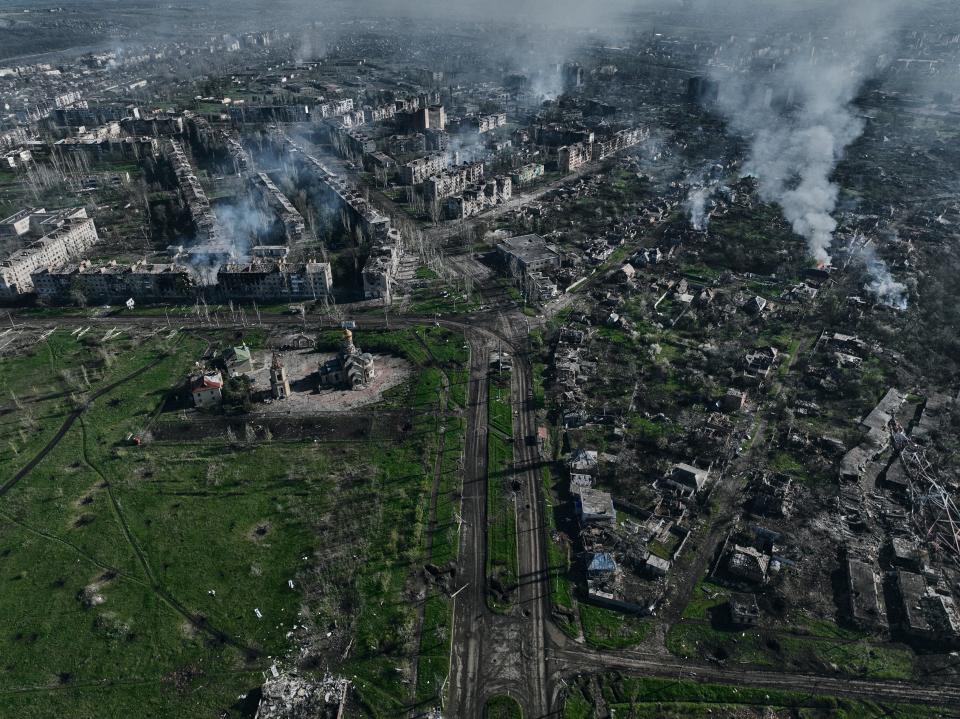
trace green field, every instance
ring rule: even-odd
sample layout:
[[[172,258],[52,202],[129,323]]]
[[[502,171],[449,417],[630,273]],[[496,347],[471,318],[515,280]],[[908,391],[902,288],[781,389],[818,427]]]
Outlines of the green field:
[[[579,632],[576,623],[576,615],[572,592],[572,584],[569,578],[570,561],[569,557],[570,549],[568,543],[561,540],[556,535],[556,509],[551,490],[552,474],[549,468],[544,467],[542,471],[544,497],[548,500],[545,508],[546,528],[546,543],[552,607],[562,613],[557,615],[558,626],[570,636],[576,638]]]
[[[422,601],[409,601],[410,584],[426,562],[446,563],[454,558],[463,420],[445,414],[448,398],[446,371],[462,370],[462,338],[434,329],[418,337],[413,332],[365,333],[365,346],[408,348],[418,371],[409,384],[396,390],[394,400],[409,410],[410,422],[401,441],[302,441],[209,437],[188,441],[150,441],[150,427],[170,394],[207,345],[206,338],[166,332],[150,338],[76,339],[61,329],[27,353],[0,362],[2,481],[7,482],[52,438],[70,411],[85,404],[98,389],[127,380],[91,401],[51,452],[0,499],[0,652],[5,670],[0,682],[4,714],[23,717],[192,716],[252,716],[259,687],[270,664],[321,672],[326,666],[353,679],[355,713],[394,717],[416,702],[432,699],[448,670],[450,601],[433,587]],[[139,448],[126,439],[132,433],[147,439]]]
[[[486,703],[484,709],[484,719],[522,719],[522,709],[516,700],[511,697],[503,695],[497,695],[489,699]]]
[[[633,717],[645,719],[703,718],[720,716],[795,717],[806,719],[931,719],[942,715],[935,707],[914,706],[846,700],[809,692],[795,692],[712,684],[677,679],[631,678],[611,674],[598,676],[594,684],[583,678],[566,690],[562,715],[564,719],[588,719],[594,716],[595,692],[600,689],[604,705],[613,717]]]
[[[600,649],[621,649],[635,646],[644,640],[652,625],[651,619],[643,619],[600,607],[584,603],[579,603],[579,614],[584,636],[588,645]]]
[[[666,646],[674,655],[686,658],[719,658],[730,664],[747,664],[805,671],[814,669],[877,679],[911,679],[914,672],[914,655],[912,651],[901,646],[875,643],[860,639],[839,638],[835,635],[821,636],[801,636],[786,632],[767,630],[726,631],[714,628],[708,623],[701,620],[684,619],[672,627],[667,635]]]
[[[512,592],[517,586],[519,574],[517,551],[516,511],[511,484],[513,461],[513,420],[510,402],[510,383],[509,374],[502,377],[491,375],[489,385],[488,412],[488,467],[487,500],[488,525],[487,536],[487,575],[506,592]],[[511,602],[491,594],[487,599],[493,611],[505,611]]]

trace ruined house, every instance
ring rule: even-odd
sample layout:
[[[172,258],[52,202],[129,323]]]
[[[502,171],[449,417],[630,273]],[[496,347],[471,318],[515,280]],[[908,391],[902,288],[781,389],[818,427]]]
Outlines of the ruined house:
[[[727,606],[731,623],[736,626],[745,627],[749,627],[756,626],[759,621],[760,615],[760,611],[755,594],[734,593],[730,596]]]
[[[886,625],[886,614],[883,604],[883,597],[878,576],[872,565],[857,559],[848,559],[846,564],[847,588],[850,616],[858,626],[868,629],[875,629]]]
[[[734,545],[727,555],[727,571],[733,576],[759,585],[767,581],[770,564],[770,557],[764,553],[752,547],[746,546]]]

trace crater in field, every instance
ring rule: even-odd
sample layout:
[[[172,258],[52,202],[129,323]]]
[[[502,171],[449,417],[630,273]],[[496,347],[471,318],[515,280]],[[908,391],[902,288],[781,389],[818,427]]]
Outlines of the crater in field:
[[[272,523],[265,521],[259,523],[248,532],[248,538],[252,541],[259,541],[268,535],[272,529]]]

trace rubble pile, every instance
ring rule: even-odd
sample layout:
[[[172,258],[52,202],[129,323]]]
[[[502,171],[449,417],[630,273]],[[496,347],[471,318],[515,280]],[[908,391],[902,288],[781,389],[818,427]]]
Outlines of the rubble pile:
[[[274,673],[276,675],[267,680],[262,687],[262,695],[255,719],[319,719],[325,717],[340,717],[350,684],[348,680],[327,674],[319,683],[292,673]]]

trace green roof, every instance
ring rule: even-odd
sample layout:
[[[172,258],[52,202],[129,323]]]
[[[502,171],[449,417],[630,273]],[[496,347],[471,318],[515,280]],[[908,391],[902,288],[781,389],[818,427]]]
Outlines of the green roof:
[[[224,352],[227,359],[236,363],[251,362],[251,353],[249,348],[245,344],[237,347],[231,347]]]

